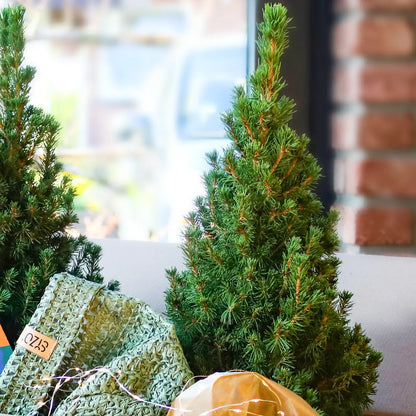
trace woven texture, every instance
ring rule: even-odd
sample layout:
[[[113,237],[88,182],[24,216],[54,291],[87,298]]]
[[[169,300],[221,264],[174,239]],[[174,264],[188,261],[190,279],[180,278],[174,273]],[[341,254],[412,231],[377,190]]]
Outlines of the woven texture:
[[[29,324],[34,329],[58,341],[58,345],[48,361],[41,358],[17,345],[0,378],[0,412],[16,415],[36,414],[38,401],[47,401],[50,397],[54,382],[39,382],[44,376],[62,375],[69,369],[78,367],[84,370],[100,367],[105,367],[117,376],[118,380],[130,391],[149,401],[169,405],[180,392],[183,385],[192,376],[173,327],[141,301],[107,290],[103,286],[60,273],[52,278]],[[164,411],[161,407],[136,402],[119,388],[115,380],[105,373],[100,373],[86,381],[70,393],[67,388],[56,397],[55,403],[62,401],[54,411],[53,415],[161,415]]]

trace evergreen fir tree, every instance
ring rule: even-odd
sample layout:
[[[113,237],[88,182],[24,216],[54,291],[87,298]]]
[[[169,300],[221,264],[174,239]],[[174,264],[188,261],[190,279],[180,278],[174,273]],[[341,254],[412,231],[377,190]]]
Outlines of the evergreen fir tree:
[[[338,219],[335,211],[325,212],[314,191],[321,172],[316,160],[308,151],[308,137],[299,135],[288,126],[295,104],[280,92],[285,85],[280,76],[281,57],[288,43],[287,28],[289,20],[283,5],[265,6],[264,21],[259,27],[262,35],[257,43],[261,62],[249,80],[250,94],[241,87],[236,88],[232,110],[222,116],[231,145],[220,155],[214,152],[208,156],[211,168],[204,178],[207,195],[197,198],[195,210],[189,214],[182,247],[187,267],[185,271],[168,270],[170,286],[166,293],[167,314],[175,325],[186,355],[195,374],[205,374],[233,369],[256,371],[284,385],[304,398],[322,414],[330,416],[359,415],[370,405],[381,355],[369,346],[369,339],[358,324],[349,326],[350,293],[337,290],[337,269],[339,261],[335,254],[339,242],[334,228]]]
[[[96,282],[102,282],[99,265],[101,248],[86,240],[85,236],[75,238],[68,235],[67,228],[77,221],[73,206],[74,190],[69,177],[64,174],[55,154],[59,127],[52,116],[44,114],[42,110],[29,104],[30,84],[36,71],[33,67],[23,65],[25,40],[24,35],[24,8],[19,7],[3,9],[0,18],[0,321],[10,342],[14,342],[34,311],[50,278],[54,273],[67,271],[74,275]]]

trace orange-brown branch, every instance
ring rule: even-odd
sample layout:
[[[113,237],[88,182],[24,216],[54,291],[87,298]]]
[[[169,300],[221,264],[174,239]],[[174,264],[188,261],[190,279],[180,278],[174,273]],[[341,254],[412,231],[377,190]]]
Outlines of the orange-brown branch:
[[[306,253],[308,255],[309,255],[313,244],[312,245],[312,241],[311,240],[307,248]]]
[[[268,74],[267,86],[266,95],[266,99],[269,101],[271,99],[272,95],[272,91],[273,81],[275,74],[273,63],[270,59],[268,63],[269,67]]]
[[[269,69],[268,73],[267,92],[267,98],[269,101],[272,95],[272,90],[273,80],[275,76],[275,73],[272,60],[268,60]],[[274,39],[271,39],[270,42],[271,55],[273,56],[275,53],[276,44]]]
[[[254,137],[253,132],[250,127],[248,121],[244,115],[242,115],[242,122],[247,131],[248,136],[250,137],[252,141],[254,141]]]
[[[296,304],[300,303],[299,302],[299,298],[301,287],[301,278],[300,280],[301,274],[301,267],[299,264],[298,269],[298,277],[296,283],[296,292],[295,294]]]
[[[277,339],[280,339],[281,335],[281,327],[280,324],[276,333],[274,333],[274,337]]]
[[[293,258],[293,254],[291,254],[286,264],[286,268],[289,268],[291,264]]]
[[[239,143],[238,138],[233,128],[229,128],[231,129],[229,130],[232,137],[234,141],[238,146]]]
[[[271,170],[270,174],[273,174],[276,169],[281,161],[285,153],[286,154],[288,150],[287,148],[281,148],[279,155]]]
[[[264,181],[266,189],[267,189],[267,199],[269,199],[272,195],[271,187],[270,186],[267,181]]]
[[[299,302],[300,286],[301,288],[300,283],[300,279],[298,276],[296,284],[296,295],[295,293],[296,304],[300,303]]]
[[[285,175],[282,179],[281,182],[282,182],[289,177],[295,166],[296,166],[297,162],[298,161],[294,160],[291,165],[289,169]]]
[[[272,221],[275,217],[279,217],[291,211],[291,208],[287,208],[285,209],[277,212],[276,210],[272,211],[269,213],[271,217]]]
[[[237,176],[234,168],[228,165],[226,168],[226,172],[227,170],[237,181],[237,182],[241,184],[241,181],[239,177]]]
[[[307,179],[300,184],[295,186],[284,192],[278,195],[279,196],[287,195],[288,194],[294,191],[302,186],[303,186],[311,182],[313,178],[311,177],[313,176],[309,176]]]
[[[235,232],[238,234],[244,235],[243,236],[244,238],[247,242],[247,235],[245,230],[244,228]]]
[[[266,141],[268,128],[266,123],[264,121],[265,114],[264,116],[263,112],[260,116],[259,122],[260,130],[260,141],[262,145],[264,145]]]
[[[258,159],[260,155],[259,151],[257,150],[253,156],[253,161],[255,168],[257,165]]]
[[[218,258],[215,254],[210,246],[208,246],[207,249],[207,251],[210,256],[218,265],[222,265],[222,263],[221,259]]]

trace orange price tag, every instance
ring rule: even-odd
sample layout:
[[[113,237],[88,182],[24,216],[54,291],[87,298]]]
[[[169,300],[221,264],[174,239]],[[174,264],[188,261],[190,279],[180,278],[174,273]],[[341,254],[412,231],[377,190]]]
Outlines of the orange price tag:
[[[52,339],[33,329],[28,326],[26,326],[18,339],[17,344],[22,346],[29,351],[37,355],[48,361],[57,344],[57,341]]]
[[[0,347],[10,346],[9,345],[9,343],[3,329],[2,328],[1,324],[0,326]],[[0,414],[0,416],[2,416],[2,414]]]

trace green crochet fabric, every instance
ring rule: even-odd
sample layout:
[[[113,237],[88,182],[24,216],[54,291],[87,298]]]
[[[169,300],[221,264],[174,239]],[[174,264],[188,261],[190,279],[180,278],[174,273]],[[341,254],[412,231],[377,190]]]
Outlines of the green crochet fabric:
[[[69,369],[78,367],[84,370],[105,366],[130,391],[148,401],[169,405],[180,392],[183,386],[192,376],[173,327],[141,301],[107,290],[103,286],[60,273],[52,278],[29,324],[30,327],[59,342],[48,362],[18,345],[0,377],[0,412],[15,415],[37,415],[38,402],[49,400],[55,382],[39,382],[44,376],[62,376]],[[160,415],[164,413],[163,408],[135,401],[122,391],[113,378],[107,373],[98,373],[95,377],[91,377],[70,393],[67,386],[54,400],[61,403],[53,410],[53,415]]]

